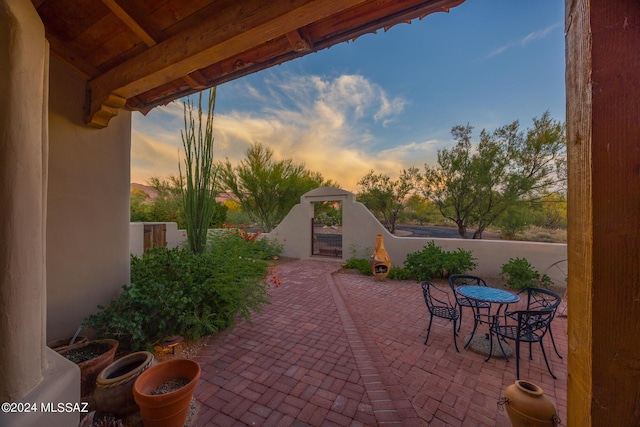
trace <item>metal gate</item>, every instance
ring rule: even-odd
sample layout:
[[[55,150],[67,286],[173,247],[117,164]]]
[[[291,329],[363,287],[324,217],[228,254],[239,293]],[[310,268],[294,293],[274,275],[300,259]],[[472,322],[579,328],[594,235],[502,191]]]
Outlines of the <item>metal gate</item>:
[[[313,217],[311,221],[312,233],[312,240],[311,244],[312,248],[312,255],[315,255],[327,257],[342,258],[342,230],[341,226],[327,226],[322,223],[317,223]]]

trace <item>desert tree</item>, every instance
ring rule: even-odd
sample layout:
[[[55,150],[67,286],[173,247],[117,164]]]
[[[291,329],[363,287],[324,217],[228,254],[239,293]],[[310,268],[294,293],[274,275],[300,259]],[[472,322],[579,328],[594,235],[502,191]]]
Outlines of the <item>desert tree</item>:
[[[416,188],[417,184],[421,179],[418,168],[411,167],[401,171],[399,177],[395,180],[385,174],[380,173],[376,174],[373,170],[369,171],[358,183],[360,190],[357,196],[358,200],[366,206],[383,224],[391,233],[394,233],[397,222],[408,198]]]
[[[492,224],[511,207],[523,201],[531,203],[541,199],[550,193],[562,189],[566,181],[566,139],[564,123],[551,119],[548,111],[539,118],[533,118],[533,128],[521,131],[518,120],[490,132],[482,129],[479,142],[475,148],[471,141],[473,126],[455,126],[451,129],[455,144],[452,148],[438,150],[437,166],[425,165],[423,193],[436,203],[442,215],[457,224],[460,237],[468,238],[468,227],[475,226],[473,238],[482,238],[483,231]]]
[[[299,201],[301,196],[312,189],[322,186],[337,186],[337,184],[325,180],[320,173],[306,170],[304,165],[295,163],[292,159],[275,160],[273,150],[260,143],[254,143],[245,151],[245,158],[234,166],[228,159],[224,162],[219,163],[220,177],[225,190],[239,203],[243,211],[265,232],[271,231]]]

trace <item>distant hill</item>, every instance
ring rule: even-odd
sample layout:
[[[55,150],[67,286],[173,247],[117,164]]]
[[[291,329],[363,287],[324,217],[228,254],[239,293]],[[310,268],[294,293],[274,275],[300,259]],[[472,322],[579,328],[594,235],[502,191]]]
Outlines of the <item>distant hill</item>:
[[[130,183],[130,191],[135,188],[143,191],[149,195],[149,200],[154,200],[157,196],[157,192],[152,186],[136,183]],[[223,203],[228,200],[234,198],[225,193],[220,193],[216,198],[216,202]]]
[[[152,187],[147,185],[136,183],[131,183],[130,186],[130,191],[134,189],[135,188],[143,191],[148,194],[150,199],[153,200],[157,197],[157,191]]]

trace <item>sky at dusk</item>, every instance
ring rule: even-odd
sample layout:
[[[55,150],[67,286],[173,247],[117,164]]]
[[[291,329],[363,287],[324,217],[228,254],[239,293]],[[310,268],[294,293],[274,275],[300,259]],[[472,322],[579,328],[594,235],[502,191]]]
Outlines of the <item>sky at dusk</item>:
[[[361,37],[222,85],[218,87],[214,124],[214,150],[217,159],[238,162],[252,143],[260,142],[272,149],[277,159],[288,158],[340,184],[343,189],[358,192],[357,182],[371,169],[395,178],[403,168],[435,164],[438,149],[450,147],[453,143],[450,131],[453,126],[472,124],[476,140],[481,129],[493,130],[518,119],[523,130],[532,125],[532,120],[548,110],[555,120],[565,121],[565,89],[564,2],[560,0],[468,0],[448,13],[440,13]],[[178,175],[179,153],[182,149],[180,131],[183,127],[183,101],[179,100],[153,110],[146,116],[133,112],[131,163],[131,182],[146,183],[151,176],[162,177]]]

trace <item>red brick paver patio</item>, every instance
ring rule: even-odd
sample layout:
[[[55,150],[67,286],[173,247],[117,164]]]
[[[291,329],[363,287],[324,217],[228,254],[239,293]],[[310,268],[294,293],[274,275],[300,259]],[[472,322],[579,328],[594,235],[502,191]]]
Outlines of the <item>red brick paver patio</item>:
[[[419,284],[408,281],[380,280],[360,275],[334,274],[340,269],[337,263],[302,260],[279,265],[277,270],[283,285],[270,291],[272,302],[261,315],[253,315],[253,326],[243,321],[232,330],[211,338],[196,358],[203,370],[195,396],[199,404],[196,426],[410,426],[510,426],[506,412],[496,404],[502,391],[515,380],[515,361],[494,358],[484,363],[484,356],[462,349],[463,339],[471,330],[470,313],[466,312],[459,339],[460,353],[456,353],[452,340],[452,324],[435,318],[428,346],[423,345],[429,318]],[[566,358],[558,359],[547,336],[545,348],[557,381],[549,375],[538,345],[533,346],[533,360],[529,361],[524,347],[521,362],[521,377],[540,385],[556,406],[562,421],[566,416]],[[557,317],[552,325],[560,353],[565,356],[567,352],[566,318]]]

